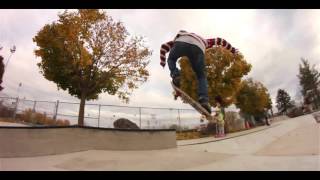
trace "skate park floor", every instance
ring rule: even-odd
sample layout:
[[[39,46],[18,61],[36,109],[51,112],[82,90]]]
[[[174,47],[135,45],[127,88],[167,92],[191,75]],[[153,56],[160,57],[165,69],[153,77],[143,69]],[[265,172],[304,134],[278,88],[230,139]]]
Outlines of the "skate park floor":
[[[13,171],[18,170],[27,171],[34,170],[41,171],[45,170],[54,171],[89,171],[93,170],[104,171],[121,171],[123,170],[134,171],[218,171],[222,170],[235,171],[320,171],[320,123],[316,123],[315,119],[310,114],[277,122],[273,122],[271,126],[264,126],[236,133],[227,134],[225,138],[219,139],[212,137],[198,139],[177,141],[177,148],[159,150],[137,151],[116,151],[92,150],[65,154],[45,156],[13,158],[0,158],[0,171]]]

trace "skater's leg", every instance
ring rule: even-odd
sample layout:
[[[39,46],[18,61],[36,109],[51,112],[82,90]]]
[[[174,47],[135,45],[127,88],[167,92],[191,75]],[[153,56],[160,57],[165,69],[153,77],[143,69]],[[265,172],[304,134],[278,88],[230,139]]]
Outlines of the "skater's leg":
[[[173,79],[174,78],[180,75],[180,71],[177,67],[177,63],[176,65],[178,59],[183,56],[186,48],[186,43],[180,42],[175,42],[170,52],[167,60],[169,69],[170,71],[170,75]]]
[[[175,56],[174,51],[171,50],[170,54],[169,54],[167,62],[168,62],[168,66],[170,71],[170,76],[173,78],[180,75],[180,71],[179,70],[176,66],[176,64],[178,57]]]
[[[188,52],[188,44],[183,42],[175,42],[172,49],[171,50],[169,54],[167,62],[168,62],[168,66],[170,71],[170,75],[175,86],[180,87],[180,71],[177,67],[177,60],[181,57],[185,55],[185,52]]]
[[[200,49],[198,50],[200,51],[195,51],[193,57],[190,58],[189,57],[192,68],[196,75],[198,82],[198,92],[199,100],[202,102],[206,103],[209,101],[208,94],[208,84],[206,75],[205,62],[204,55]]]
[[[208,84],[206,75],[205,62],[204,55],[200,48],[196,47],[194,47],[191,52],[193,53],[188,56],[188,57],[190,61],[192,68],[195,73],[198,80],[198,95],[199,99],[198,100],[202,107],[206,109],[210,115],[211,113],[211,107],[209,103],[208,92]]]

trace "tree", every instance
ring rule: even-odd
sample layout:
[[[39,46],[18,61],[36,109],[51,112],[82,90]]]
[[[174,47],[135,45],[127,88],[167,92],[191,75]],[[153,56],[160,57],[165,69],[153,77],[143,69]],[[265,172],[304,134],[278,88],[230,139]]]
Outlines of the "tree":
[[[97,99],[99,94],[105,92],[111,95],[117,94],[120,99],[127,103],[132,90],[138,88],[138,84],[146,81],[150,73],[146,68],[149,63],[147,59],[152,53],[144,44],[143,38],[139,36],[132,37],[121,22],[116,22],[109,16],[104,11],[91,9],[91,10],[82,9],[73,12],[65,11],[59,15],[59,20],[50,24],[46,24],[37,34],[33,39],[39,48],[35,50],[35,55],[41,57],[41,62],[37,64],[45,78],[56,83],[59,89],[68,90],[69,94],[80,99],[78,124],[83,127],[84,121],[84,113],[85,101]]]
[[[316,107],[316,108],[320,107],[320,92],[319,88],[320,82],[320,73],[315,69],[315,65],[311,66],[313,67],[311,68],[309,63],[307,59],[301,58],[302,64],[299,64],[299,74],[296,76],[298,76],[301,87],[302,87],[301,92],[305,99],[310,97],[307,96],[312,96],[311,99],[313,99],[313,102]]]
[[[214,99],[218,94],[222,97],[224,104],[222,105],[226,107],[234,101],[234,96],[239,88],[242,77],[248,74],[251,69],[251,65],[244,59],[243,55],[239,54],[238,53],[235,57],[232,53],[225,49],[220,47],[215,47],[206,50],[205,57],[206,67],[206,71],[208,82],[208,89],[209,101],[212,106],[216,104]],[[198,88],[198,82],[196,76],[191,67],[191,65],[186,57],[184,57],[179,61],[181,69],[181,89],[189,95],[194,99],[198,99],[198,96],[197,92]]]
[[[246,114],[255,116],[260,115],[263,113],[265,108],[270,109],[272,108],[272,102],[270,96],[266,87],[261,83],[257,81],[253,81],[253,79],[249,78],[249,79],[242,81],[239,90],[236,95],[236,104],[235,102],[236,107],[240,109],[241,111],[242,112]]]
[[[277,93],[276,101],[277,105],[277,108],[279,112],[286,112],[287,114],[287,110],[292,107],[293,107],[293,105],[291,101],[291,99],[289,95],[285,90],[281,89],[279,89]]]
[[[0,91],[4,90],[3,89],[3,87],[1,85],[3,81],[4,80],[2,80],[5,68],[3,60],[4,60],[3,56],[0,55]]]

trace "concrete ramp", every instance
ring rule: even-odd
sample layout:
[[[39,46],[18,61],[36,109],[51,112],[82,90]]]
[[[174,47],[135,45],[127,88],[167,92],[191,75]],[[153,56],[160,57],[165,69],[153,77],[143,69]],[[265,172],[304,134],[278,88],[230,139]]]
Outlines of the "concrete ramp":
[[[158,130],[137,130],[119,129],[101,128],[87,127],[70,126],[66,127],[0,127],[0,157],[24,157],[48,155],[59,154],[90,150],[156,150],[161,149],[176,148],[176,137],[175,130],[160,129]]]

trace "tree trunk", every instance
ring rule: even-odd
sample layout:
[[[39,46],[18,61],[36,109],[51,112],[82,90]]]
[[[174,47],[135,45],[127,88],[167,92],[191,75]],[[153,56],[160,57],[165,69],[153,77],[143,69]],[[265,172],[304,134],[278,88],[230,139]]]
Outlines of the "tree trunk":
[[[79,110],[78,119],[78,125],[80,126],[84,126],[84,119],[85,107],[85,103],[86,99],[85,101],[86,98],[85,93],[82,93],[81,98]]]

